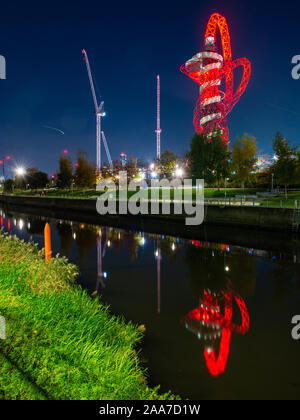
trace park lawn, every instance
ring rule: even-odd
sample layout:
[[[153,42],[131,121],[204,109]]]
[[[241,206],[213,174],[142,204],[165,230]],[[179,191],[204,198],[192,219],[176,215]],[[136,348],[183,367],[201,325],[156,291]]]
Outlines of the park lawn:
[[[56,257],[49,263],[45,263],[42,252],[34,245],[0,233],[0,315],[5,317],[7,335],[5,340],[0,339],[0,399],[47,399],[62,400],[85,399],[91,400],[114,399],[120,400],[149,399],[175,399],[171,394],[159,394],[158,388],[152,389],[147,385],[144,369],[140,366],[136,348],[142,338],[144,326],[137,327],[121,318],[110,314],[108,307],[103,305],[98,297],[90,298],[87,293],[74,284],[78,272],[76,266],[69,264],[65,258]]]
[[[270,199],[262,201],[261,206],[273,207],[294,208],[296,207],[295,205],[295,201],[297,201],[297,207],[298,209],[300,206],[300,190],[294,190],[287,193],[287,200],[285,194],[281,194]]]
[[[63,189],[61,190],[47,190],[45,196],[45,197],[70,198],[90,198],[101,195],[104,191],[97,191],[94,189],[74,189],[73,194],[70,189]],[[261,189],[249,188],[242,189],[240,188],[226,188],[226,198],[233,197],[237,195],[254,195],[258,192],[265,191]],[[225,198],[225,188],[216,189],[218,188],[205,188],[204,193],[205,198]],[[15,191],[15,194],[28,195],[41,195],[42,191],[41,189],[37,190],[33,190]],[[174,197],[174,189],[170,189],[170,198],[173,199]],[[135,191],[128,191],[128,198],[135,194]],[[158,195],[162,198],[163,192],[161,188]],[[193,197],[195,200],[196,194],[195,189],[193,192]],[[151,188],[148,188],[148,194],[150,198]],[[117,199],[119,195],[117,190]],[[169,190],[166,189],[165,192]]]

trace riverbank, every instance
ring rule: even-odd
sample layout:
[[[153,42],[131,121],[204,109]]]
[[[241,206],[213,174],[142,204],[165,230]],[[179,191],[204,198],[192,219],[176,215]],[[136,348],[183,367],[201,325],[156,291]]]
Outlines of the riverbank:
[[[185,221],[186,215],[174,215],[174,203],[170,203],[170,215],[161,215],[163,214],[151,215],[150,204],[148,214],[138,215],[134,216],[129,214],[125,215],[112,215],[100,216],[96,210],[96,199],[84,199],[59,198],[7,195],[2,194],[0,197],[0,203],[8,207],[15,206],[23,209],[55,211],[57,213],[63,214],[63,218],[67,218],[68,213],[80,217],[87,216],[91,222],[100,224],[104,222],[115,224],[126,224],[129,226],[138,223],[160,224],[164,225],[168,224],[172,225],[173,235],[187,235],[190,231],[194,235],[206,225],[213,225],[234,227],[253,228],[263,230],[270,230],[282,232],[299,232],[300,218],[300,209],[267,207],[251,205],[242,205],[242,198],[241,205],[229,205],[221,201],[212,202],[204,207],[204,224],[196,226],[186,226]]]
[[[0,340],[0,399],[51,399],[58,400],[87,399],[92,400],[115,399],[119,400],[150,399],[174,399],[170,394],[159,395],[158,389],[150,389],[147,385],[144,371],[140,365],[136,348],[142,337],[143,326],[138,328],[120,318],[110,314],[108,308],[99,301],[98,297],[91,299],[86,292],[74,285],[78,269],[61,257],[53,258],[51,263],[45,263],[42,254],[35,245],[26,243],[16,238],[0,234],[0,315],[6,318],[6,340]]]

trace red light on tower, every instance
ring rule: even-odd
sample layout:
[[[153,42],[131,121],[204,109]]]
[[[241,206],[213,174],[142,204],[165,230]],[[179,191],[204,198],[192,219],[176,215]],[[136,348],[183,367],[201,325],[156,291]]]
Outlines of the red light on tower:
[[[203,51],[198,53],[179,68],[200,86],[200,94],[194,112],[193,123],[197,133],[205,133],[209,135],[213,133],[216,128],[221,128],[223,139],[228,145],[228,130],[226,117],[245,90],[249,80],[251,72],[251,66],[248,59],[242,58],[232,61],[231,47],[228,26],[225,18],[219,14],[217,13],[211,15],[206,29]],[[243,74],[241,82],[236,91],[233,93],[233,70],[239,66],[243,66]],[[222,55],[218,51],[216,36],[218,27],[221,39],[222,51]],[[219,88],[222,79],[225,79],[225,92],[220,91]]]
[[[12,158],[10,156],[6,156],[6,160],[10,160]]]
[[[66,149],[64,149],[63,152],[64,154],[68,154],[68,150]]]
[[[79,165],[76,161],[75,166],[76,167],[80,166]]]
[[[3,160],[0,160],[0,164],[3,164]]]

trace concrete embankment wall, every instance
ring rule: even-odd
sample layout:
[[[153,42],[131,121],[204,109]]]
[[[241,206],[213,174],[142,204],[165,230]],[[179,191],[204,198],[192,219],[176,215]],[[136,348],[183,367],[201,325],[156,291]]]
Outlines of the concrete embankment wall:
[[[160,223],[176,225],[181,228],[194,231],[198,228],[194,226],[185,226],[185,215],[172,215],[172,204],[171,207],[171,215],[139,215],[135,216],[129,215],[113,215],[101,216],[96,211],[96,199],[76,199],[24,196],[0,195],[0,203],[9,206],[17,207],[25,211],[32,210],[36,214],[43,209],[57,213],[57,217],[62,218],[64,214],[74,214],[90,218],[91,222],[98,223],[105,221],[119,222],[126,219],[130,223],[134,221],[150,221]],[[294,210],[285,208],[270,208],[255,206],[224,206],[210,205],[205,207],[205,212],[204,225],[211,224],[215,225],[243,227],[281,231],[291,231],[293,226]],[[298,230],[297,222],[293,229]]]

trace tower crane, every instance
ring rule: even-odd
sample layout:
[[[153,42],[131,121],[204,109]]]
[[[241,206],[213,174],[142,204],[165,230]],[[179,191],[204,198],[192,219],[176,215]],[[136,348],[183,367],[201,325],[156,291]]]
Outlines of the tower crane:
[[[93,79],[87,54],[84,48],[82,51],[86,65],[92,94],[95,109],[96,119],[96,161],[97,169],[100,170],[101,168],[101,117],[105,116],[104,107],[104,101],[101,101],[99,105],[98,104],[96,95],[94,85]],[[108,159],[111,163],[111,159],[107,143],[103,131],[102,136]]]

